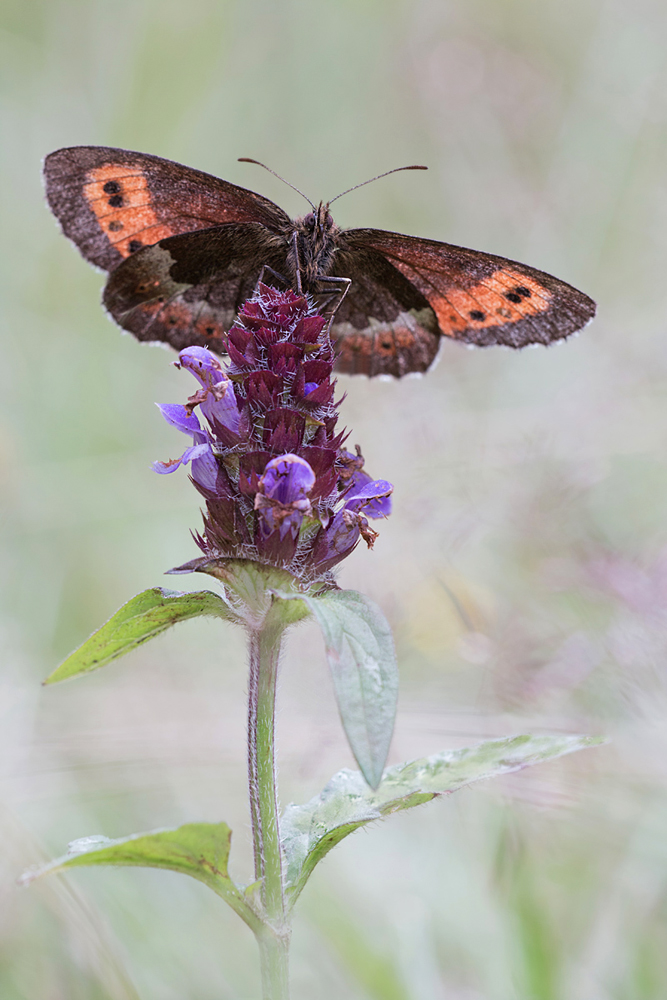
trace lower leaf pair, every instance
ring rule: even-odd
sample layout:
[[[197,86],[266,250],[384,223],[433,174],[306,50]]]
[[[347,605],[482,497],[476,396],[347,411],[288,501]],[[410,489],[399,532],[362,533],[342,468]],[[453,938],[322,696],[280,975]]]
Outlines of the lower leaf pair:
[[[360,827],[398,811],[410,808],[475,782],[517,770],[606,742],[603,737],[568,735],[524,735],[498,740],[486,741],[469,748],[444,752],[387,769],[376,791],[371,789],[360,772],[341,769],[317,797],[302,805],[288,805],[279,823],[284,863],[284,884],[289,907],[293,906],[318,862],[339,842]],[[24,885],[42,875],[82,866],[135,866],[161,868],[189,875],[214,890],[257,933],[263,919],[251,895],[235,884],[227,873],[232,833],[225,823],[191,823],[172,830],[158,830],[117,840],[91,836],[71,843],[67,855],[21,876]]]

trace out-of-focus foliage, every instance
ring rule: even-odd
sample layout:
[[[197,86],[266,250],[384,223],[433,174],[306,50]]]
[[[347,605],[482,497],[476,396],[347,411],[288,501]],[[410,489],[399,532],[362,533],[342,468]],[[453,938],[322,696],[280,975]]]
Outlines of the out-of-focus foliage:
[[[341,584],[369,594],[390,618],[397,638],[402,690],[390,764],[518,731],[608,732],[614,742],[403,815],[344,842],[314,875],[297,910],[293,959],[295,999],[406,1000],[648,1000],[667,995],[667,341],[665,327],[667,8],[656,0],[365,0],[361,2],[234,0],[5,0],[0,13],[2,365],[1,369],[2,595],[0,993],[4,1000],[221,1000],[257,995],[256,949],[249,931],[202,885],[158,871],[84,871],[19,890],[13,880],[23,868],[60,854],[71,839],[223,819],[236,831],[229,869],[242,882],[250,871],[244,762],[245,686],[242,639],[224,622],[191,622],[78,684],[42,689],[40,679],[135,592],[162,584],[161,572],[198,554],[188,534],[198,517],[187,477],[156,477],[148,465],[174,454],[174,440],[152,403],[182,397],[183,383],[167,352],[140,346],[107,322],[98,303],[101,280],[60,236],[42,201],[38,161],[48,150],[79,143],[118,145],[167,156],[261,191],[295,214],[304,210],[298,195],[237,156],[257,156],[318,199],[401,163],[429,163],[429,173],[394,175],[335,204],[339,224],[381,226],[501,253],[553,272],[599,299],[599,319],[576,339],[553,349],[469,351],[449,343],[429,377],[393,383],[347,380],[343,419],[363,445],[369,471],[395,483],[395,508],[372,553],[357,551],[341,573]],[[338,768],[353,764],[339,725],[318,631],[308,624],[295,632],[284,666],[278,725],[283,802],[309,800]]]

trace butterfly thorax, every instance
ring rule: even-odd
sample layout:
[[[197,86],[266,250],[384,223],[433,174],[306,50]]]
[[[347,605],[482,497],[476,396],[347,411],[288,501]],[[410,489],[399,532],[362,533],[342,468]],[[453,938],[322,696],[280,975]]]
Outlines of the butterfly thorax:
[[[336,237],[339,232],[328,209],[328,203],[320,203],[316,212],[312,212],[303,217],[295,219],[293,223],[293,236],[287,259],[287,265],[290,272],[290,278],[296,278],[296,274],[300,271],[302,284],[305,290],[310,290],[320,276],[329,274],[331,268],[336,245]]]

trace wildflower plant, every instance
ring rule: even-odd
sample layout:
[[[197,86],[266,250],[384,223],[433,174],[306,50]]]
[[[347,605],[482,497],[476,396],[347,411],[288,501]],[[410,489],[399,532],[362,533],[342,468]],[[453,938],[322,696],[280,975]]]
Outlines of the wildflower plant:
[[[309,297],[260,284],[226,336],[226,361],[202,347],[181,350],[177,364],[199,383],[186,402],[160,405],[163,418],[190,439],[180,458],[154,463],[158,474],[172,474],[185,465],[205,507],[203,530],[194,536],[200,556],[168,572],[173,574],[204,573],[215,580],[216,589],[182,593],[161,588],[150,589],[132,599],[51,674],[48,684],[89,673],[189,617],[212,616],[245,629],[248,642],[248,781],[255,868],[245,886],[235,884],[227,872],[232,832],[225,823],[196,822],[114,840],[92,836],[74,842],[65,856],[24,876],[25,883],[44,873],[91,865],[148,866],[184,873],[207,884],[242,918],[258,939],[264,1000],[288,998],[288,955],[292,909],[318,862],[341,840],[361,826],[479,780],[553,758],[600,741],[580,736],[514,736],[385,768],[396,712],[398,673],[390,627],[378,607],[362,594],[337,587],[334,568],[361,542],[371,549],[379,533],[371,526],[391,515],[392,484],[367,474],[361,448],[348,449],[346,433],[337,429],[340,403],[332,374],[335,356],[325,320]],[[279,817],[274,748],[274,713],[278,672],[285,635],[292,626],[313,617],[321,628],[341,720],[360,771],[341,770],[311,802],[289,805]]]

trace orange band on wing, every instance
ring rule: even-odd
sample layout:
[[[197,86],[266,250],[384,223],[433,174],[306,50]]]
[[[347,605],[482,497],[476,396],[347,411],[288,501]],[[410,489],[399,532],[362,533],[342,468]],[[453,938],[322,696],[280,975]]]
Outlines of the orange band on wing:
[[[428,299],[436,314],[442,334],[453,337],[467,329],[482,329],[517,322],[527,317],[545,312],[549,307],[552,294],[534,279],[508,268],[499,269],[470,288],[454,287],[445,295]]]
[[[83,190],[87,203],[95,215],[101,228],[113,246],[125,258],[143,246],[153,244],[173,234],[172,228],[159,220],[151,205],[151,195],[146,178],[141,171],[115,163],[101,166],[90,170]]]
[[[218,324],[214,324],[209,318],[201,316],[202,309],[200,305],[188,304],[175,299],[164,305],[160,319],[165,325],[205,335],[207,334],[212,338],[222,333],[222,329],[216,330]]]

